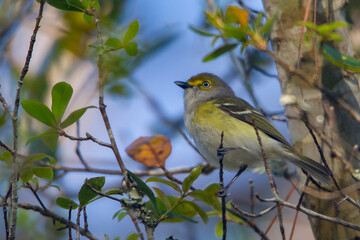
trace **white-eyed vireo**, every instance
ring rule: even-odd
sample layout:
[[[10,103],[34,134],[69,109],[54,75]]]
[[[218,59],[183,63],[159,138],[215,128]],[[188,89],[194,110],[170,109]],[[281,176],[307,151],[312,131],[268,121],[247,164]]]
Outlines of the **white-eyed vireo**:
[[[264,163],[260,147],[253,124],[254,122],[258,130],[262,142],[263,148],[269,160],[288,161],[301,168],[322,183],[327,185],[331,183],[328,169],[317,162],[296,152],[293,148],[277,130],[261,113],[257,111],[247,102],[235,96],[233,91],[225,82],[215,75],[207,73],[201,73],[191,78],[186,82],[177,81],[174,83],[185,90],[184,100],[185,104],[185,126],[188,133],[195,143],[201,154],[214,166],[219,166],[217,155],[217,150],[220,144],[222,131],[224,133],[223,142],[224,148],[231,148],[236,149],[227,152],[223,160],[223,165],[225,169],[234,171],[248,167],[255,168],[263,165]]]

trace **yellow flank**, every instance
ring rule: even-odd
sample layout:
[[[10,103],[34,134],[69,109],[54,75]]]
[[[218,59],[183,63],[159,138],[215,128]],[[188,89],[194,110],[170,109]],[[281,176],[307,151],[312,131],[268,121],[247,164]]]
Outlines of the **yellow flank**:
[[[243,135],[247,138],[256,137],[255,130],[250,125],[235,118],[230,116],[215,106],[214,101],[209,101],[204,103],[200,104],[194,116],[193,123],[199,126],[212,128],[217,129],[224,132],[225,137],[235,135]],[[264,135],[261,132],[260,135]]]

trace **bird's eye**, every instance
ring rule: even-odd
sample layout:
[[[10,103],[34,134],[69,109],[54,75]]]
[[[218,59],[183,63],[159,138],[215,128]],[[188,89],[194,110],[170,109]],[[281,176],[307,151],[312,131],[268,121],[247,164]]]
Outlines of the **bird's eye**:
[[[210,87],[210,83],[208,81],[204,81],[202,84],[203,87],[205,88],[209,88]]]

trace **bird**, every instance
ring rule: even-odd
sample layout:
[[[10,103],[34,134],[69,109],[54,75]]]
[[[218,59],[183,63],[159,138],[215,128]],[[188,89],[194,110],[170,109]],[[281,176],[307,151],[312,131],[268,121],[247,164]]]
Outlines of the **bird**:
[[[219,168],[218,150],[223,133],[223,149],[231,149],[225,153],[223,161],[224,170],[237,171],[239,175],[247,168],[264,168],[264,159],[262,153],[262,148],[265,152],[266,156],[269,161],[287,161],[302,169],[308,174],[323,184],[327,185],[331,184],[330,170],[316,161],[297,152],[278,130],[269,122],[265,116],[244,100],[235,96],[234,91],[219,77],[210,73],[201,73],[191,77],[187,82],[177,81],[173,82],[178,86],[184,89],[184,104],[185,108],[184,121],[186,130],[188,134],[193,140],[200,153],[206,158],[211,165]],[[261,140],[262,146],[259,143],[254,126],[254,123]]]

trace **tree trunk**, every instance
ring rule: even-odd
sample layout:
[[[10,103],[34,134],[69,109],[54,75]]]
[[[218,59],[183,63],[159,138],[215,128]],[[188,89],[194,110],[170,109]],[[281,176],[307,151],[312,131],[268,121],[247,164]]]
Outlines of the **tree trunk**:
[[[277,65],[278,73],[283,95],[295,95],[298,101],[304,101],[309,107],[308,115],[309,121],[329,139],[334,150],[341,154],[343,158],[349,160],[354,152],[356,156],[351,163],[354,169],[358,169],[360,164],[358,150],[352,151],[355,144],[360,144],[360,124],[350,117],[348,113],[312,86],[306,84],[298,77],[285,71],[281,66]],[[357,76],[333,65],[322,58],[320,49],[315,49],[314,44],[306,44],[302,41],[300,57],[300,69],[305,72],[310,80],[317,76],[315,81],[328,90],[335,96],[344,100],[358,112],[360,100],[359,83]],[[303,21],[306,10],[306,6],[310,0],[263,0],[267,17],[273,16],[280,6],[280,2],[284,2],[280,15],[276,21],[271,34],[272,47],[275,54],[290,65],[296,68],[298,63],[297,59],[300,40],[301,26],[295,23],[299,21]],[[302,121],[289,119],[288,124],[292,142],[296,149],[312,159],[320,161],[319,153],[309,132]],[[320,239],[360,239],[360,232],[334,224],[313,218],[309,218],[315,238]],[[316,13],[316,24],[344,21],[344,17],[342,12],[344,1],[338,0],[317,0]],[[344,165],[331,151],[321,138],[317,138],[324,152],[325,157],[337,180],[342,188],[351,185],[354,181],[349,173],[345,169]],[[333,204],[343,199],[322,200],[306,195],[304,205],[318,212],[329,216],[336,217],[336,209]],[[360,216],[359,209],[346,201],[338,206],[338,218],[357,224],[360,224]],[[353,56],[353,52],[347,29],[342,28],[337,31],[344,39],[338,44],[331,45],[342,53]],[[298,106],[286,105],[285,110],[286,114],[292,116],[299,116]],[[314,22],[314,2],[313,0],[307,21]],[[359,192],[346,193],[359,203],[360,197]],[[317,71],[315,67],[315,51],[317,51]]]

